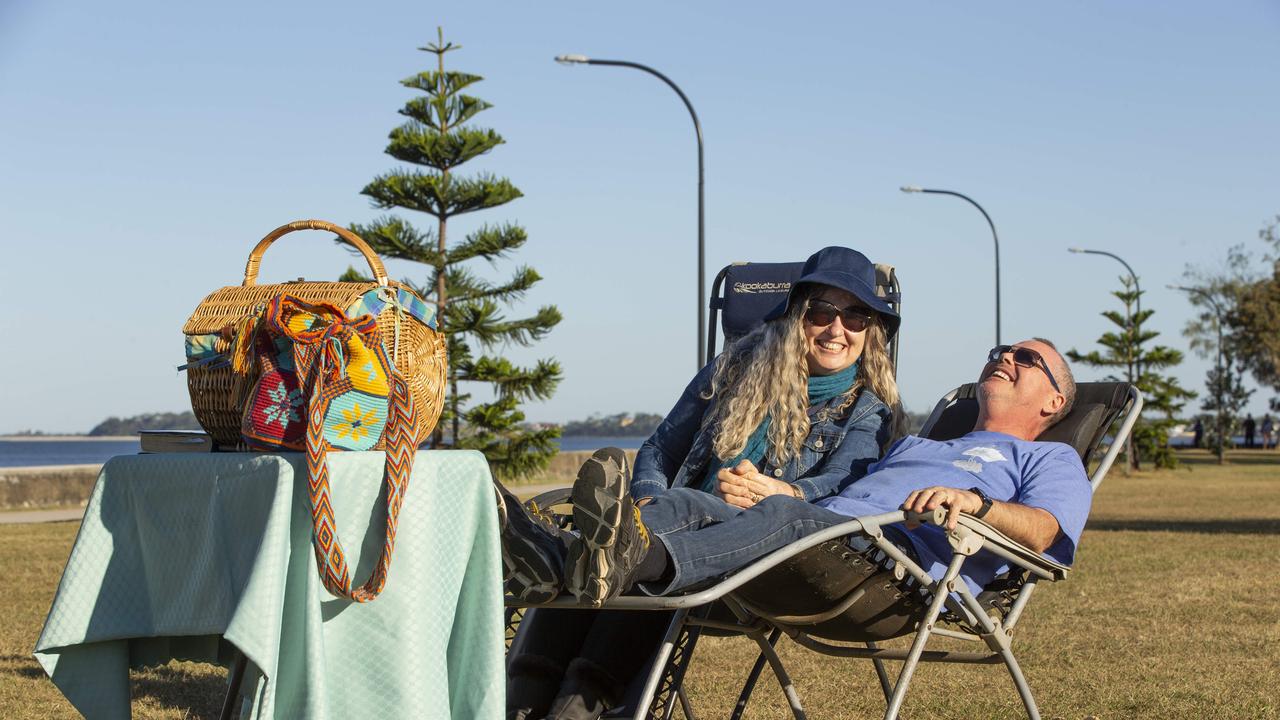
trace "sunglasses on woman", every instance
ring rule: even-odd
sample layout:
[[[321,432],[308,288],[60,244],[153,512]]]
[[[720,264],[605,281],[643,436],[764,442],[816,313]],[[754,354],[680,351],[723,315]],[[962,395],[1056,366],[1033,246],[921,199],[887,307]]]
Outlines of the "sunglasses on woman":
[[[804,313],[804,320],[815,327],[825,327],[832,324],[837,316],[841,318],[844,329],[854,332],[860,332],[864,330],[870,325],[872,318],[870,311],[863,307],[854,305],[842,309],[831,303],[820,299],[811,299]]]
[[[998,345],[990,350],[988,354],[988,362],[998,362],[1004,354],[1008,353],[1012,355],[1013,360],[1016,365],[1027,368],[1039,368],[1044,372],[1055,391],[1061,393],[1059,386],[1042,355],[1033,349],[1018,346]]]

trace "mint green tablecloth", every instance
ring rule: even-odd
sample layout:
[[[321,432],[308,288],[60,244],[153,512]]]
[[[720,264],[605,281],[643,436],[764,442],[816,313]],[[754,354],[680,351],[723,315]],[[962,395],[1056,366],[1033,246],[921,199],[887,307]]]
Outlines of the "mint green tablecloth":
[[[503,714],[504,689],[501,573],[493,489],[483,455],[466,451],[419,451],[402,511],[386,590],[372,603],[359,604],[329,596],[318,578],[310,540],[311,529],[304,457],[297,454],[162,454],[117,457],[104,465],[34,655],[77,710],[92,718],[128,718],[130,713],[127,667],[159,663],[170,657],[215,661],[221,635],[249,658],[244,690],[254,718],[346,718],[359,717],[496,718]],[[357,581],[365,581],[380,552],[385,509],[380,499],[382,452],[330,454],[332,496],[340,537]]]

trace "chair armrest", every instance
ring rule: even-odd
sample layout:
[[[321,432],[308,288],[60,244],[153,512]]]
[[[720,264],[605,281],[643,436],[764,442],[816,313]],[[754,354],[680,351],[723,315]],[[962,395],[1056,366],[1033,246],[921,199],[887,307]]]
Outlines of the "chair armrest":
[[[962,512],[957,516],[957,530],[947,533],[952,545],[958,549],[969,537],[982,544],[978,545],[1042,578],[1054,581],[1063,579],[1070,567],[1050,559],[1015,541],[983,520]],[[945,526],[947,512],[944,507],[924,513],[908,513],[910,519],[923,523]]]

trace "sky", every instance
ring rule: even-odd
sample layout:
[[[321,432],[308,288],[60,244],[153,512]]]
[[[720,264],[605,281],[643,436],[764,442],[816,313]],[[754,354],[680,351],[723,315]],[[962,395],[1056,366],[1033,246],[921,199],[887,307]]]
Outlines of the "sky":
[[[649,64],[677,82],[697,109],[705,138],[707,283],[728,261],[797,261],[826,245],[846,245],[897,268],[904,294],[899,383],[908,409],[925,412],[948,389],[973,379],[994,339],[993,242],[978,210],[955,198],[898,192],[904,183],[959,191],[982,203],[999,229],[1004,342],[1040,335],[1081,351],[1094,348],[1124,268],[1106,257],[1068,254],[1072,245],[1107,250],[1125,258],[1138,274],[1160,343],[1188,351],[1182,328],[1195,311],[1175,289],[1187,267],[1220,268],[1232,244],[1263,251],[1256,232],[1280,212],[1279,2],[1035,3],[705,2],[598,3],[242,2],[203,3],[0,0],[0,299],[11,310],[0,315],[0,431],[84,432],[106,417],[188,409],[181,327],[206,293],[240,281],[249,249],[270,229],[298,218],[364,223],[382,214],[358,193],[370,179],[399,165],[382,151],[403,103],[415,96],[398,81],[429,67],[433,57],[416,49],[435,39],[437,25],[463,49],[449,55],[450,67],[486,78],[470,90],[494,106],[476,119],[507,142],[463,169],[507,176],[525,195],[511,204],[451,222],[454,238],[485,223],[519,222],[530,238],[513,259],[476,270],[497,278],[526,263],[544,277],[509,317],[555,304],[565,319],[543,342],[501,351],[520,363],[553,356],[565,377],[553,398],[525,407],[530,421],[563,421],[619,412],[667,412],[696,368],[696,147],[691,120],[675,94],[655,78],[632,69],[558,65],[552,57],[568,52]],[[333,278],[358,260],[320,233],[294,233],[271,248],[263,262],[263,281]],[[1198,391],[1213,360],[1189,354],[1173,374]],[[393,260],[391,275],[422,280],[423,268]],[[1259,391],[1248,408],[1261,414],[1271,393]],[[1076,367],[1078,380],[1100,379],[1106,371]],[[433,218],[403,213],[423,226]]]

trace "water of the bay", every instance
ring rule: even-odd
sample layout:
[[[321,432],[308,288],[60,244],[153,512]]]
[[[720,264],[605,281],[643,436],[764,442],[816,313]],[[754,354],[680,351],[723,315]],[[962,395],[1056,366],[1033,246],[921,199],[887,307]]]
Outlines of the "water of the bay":
[[[59,440],[41,440],[7,439],[0,441],[0,467],[48,466],[59,465],[100,464],[117,455],[136,454],[139,450],[138,439],[86,440],[75,439]],[[644,437],[589,437],[577,436],[561,438],[559,442],[560,449],[565,451],[592,450],[612,446],[628,449],[638,448],[644,441]]]

